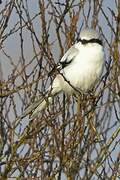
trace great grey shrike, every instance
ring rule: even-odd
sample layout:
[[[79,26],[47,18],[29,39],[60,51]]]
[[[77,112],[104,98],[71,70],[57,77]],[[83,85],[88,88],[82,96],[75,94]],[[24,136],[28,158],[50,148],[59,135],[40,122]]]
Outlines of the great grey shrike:
[[[62,91],[70,95],[77,94],[80,92],[85,93],[91,89],[99,79],[100,76],[103,70],[104,60],[104,54],[102,42],[100,36],[95,30],[91,29],[85,29],[81,31],[80,36],[77,43],[76,43],[66,52],[57,65],[56,68],[59,72],[56,76],[51,85],[48,89],[46,98],[45,99],[41,99],[35,102],[30,106],[26,109],[25,113],[27,114],[31,112],[32,112],[32,117],[35,117],[42,110],[52,101],[52,97],[58,93]]]

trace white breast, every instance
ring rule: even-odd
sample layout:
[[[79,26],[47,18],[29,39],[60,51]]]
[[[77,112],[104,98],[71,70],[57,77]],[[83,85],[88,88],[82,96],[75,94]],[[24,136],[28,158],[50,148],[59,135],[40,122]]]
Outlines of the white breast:
[[[100,76],[102,72],[104,60],[104,55],[103,50],[101,45],[95,44],[84,46],[77,44],[76,46],[79,50],[79,54],[75,57],[74,61],[69,66],[65,67],[63,71],[62,72],[64,77],[63,77],[60,75],[55,78],[55,80],[59,85],[63,91],[68,92],[66,93],[72,94],[74,91],[71,85],[75,87],[75,89],[79,89],[85,92],[93,87],[93,86]],[[65,80],[64,78],[65,76]],[[67,79],[67,83],[66,81]],[[55,84],[54,82],[53,84]]]

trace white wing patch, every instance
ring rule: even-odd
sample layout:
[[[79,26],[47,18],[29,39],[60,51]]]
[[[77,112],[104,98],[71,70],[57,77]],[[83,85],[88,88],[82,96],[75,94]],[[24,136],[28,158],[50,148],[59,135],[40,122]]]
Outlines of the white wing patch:
[[[59,62],[59,67],[60,65],[62,69],[71,63],[74,58],[79,52],[79,50],[73,46],[65,53],[65,54],[61,59]]]

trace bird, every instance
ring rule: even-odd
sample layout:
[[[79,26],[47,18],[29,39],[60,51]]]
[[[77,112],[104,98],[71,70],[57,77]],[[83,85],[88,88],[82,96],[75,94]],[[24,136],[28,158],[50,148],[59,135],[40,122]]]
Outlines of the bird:
[[[56,76],[47,91],[45,98],[43,98],[39,99],[29,106],[26,110],[24,114],[28,114],[28,113],[32,112],[31,117],[35,117],[44,109],[52,102],[52,98],[56,95],[62,91],[67,94],[70,95],[76,95],[80,93],[84,94],[92,89],[100,78],[101,75],[103,71],[104,63],[104,50],[103,45],[100,34],[95,30],[90,28],[86,28],[82,30],[81,31],[79,37],[76,43],[71,46],[56,65],[56,68],[58,72]]]

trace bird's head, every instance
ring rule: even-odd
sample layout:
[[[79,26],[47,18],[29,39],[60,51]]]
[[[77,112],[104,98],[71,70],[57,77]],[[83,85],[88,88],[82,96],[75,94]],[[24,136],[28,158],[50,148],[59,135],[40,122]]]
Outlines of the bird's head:
[[[92,29],[87,28],[85,29],[84,29],[81,31],[79,41],[83,44],[93,43],[97,43],[101,45],[102,45],[102,41],[99,33],[96,31]]]

